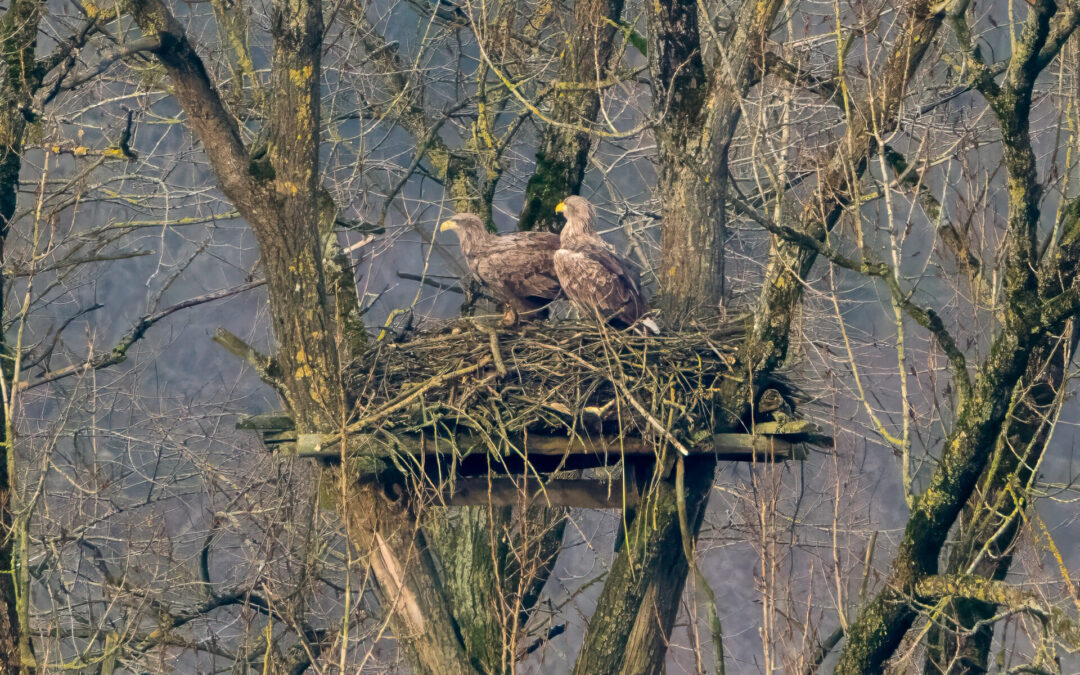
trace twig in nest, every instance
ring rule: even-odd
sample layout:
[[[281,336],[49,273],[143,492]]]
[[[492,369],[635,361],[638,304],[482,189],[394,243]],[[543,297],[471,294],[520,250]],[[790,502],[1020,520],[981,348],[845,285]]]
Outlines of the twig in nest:
[[[610,378],[622,394],[636,411],[646,420],[649,425],[667,440],[684,456],[689,456],[689,451],[662,423],[649,413],[647,409],[632,394],[620,376]],[[577,357],[582,364],[595,371],[601,370]]]
[[[488,335],[489,339],[489,344],[496,372],[499,377],[503,377],[507,375],[507,371],[499,349],[498,338],[497,331],[493,328],[480,323],[476,321],[473,321],[474,326],[480,331]]]
[[[591,414],[603,420],[607,417],[609,411],[617,401],[613,398],[602,406],[588,406],[582,409],[582,413]]]

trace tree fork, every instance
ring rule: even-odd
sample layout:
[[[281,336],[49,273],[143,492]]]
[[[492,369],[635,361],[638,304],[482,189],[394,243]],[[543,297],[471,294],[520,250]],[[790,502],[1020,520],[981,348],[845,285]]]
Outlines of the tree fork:
[[[968,501],[986,465],[1010,407],[1012,393],[1029,366],[1031,354],[1046,347],[1069,314],[1046,317],[1039,311],[1051,298],[1040,297],[1037,271],[1038,263],[1035,240],[1039,217],[1038,197],[1040,193],[1028,129],[1031,93],[1040,62],[1044,68],[1053,57],[1042,58],[1055,7],[1053,1],[1040,1],[1031,8],[1001,88],[992,80],[980,80],[976,85],[990,103],[1001,128],[1009,190],[1005,284],[1004,324],[976,378],[973,396],[962,403],[938,464],[925,491],[917,498],[883,591],[859,613],[851,628],[836,672],[859,673],[877,670],[892,655],[916,616],[909,600],[921,580],[937,573],[938,557],[949,530]],[[1063,246],[1056,260],[1075,268],[1080,251],[1076,246]],[[953,22],[962,24],[963,16],[956,16]],[[1068,303],[1070,311],[1075,311],[1075,303]]]
[[[275,0],[271,28],[275,39],[271,76],[276,93],[271,102],[267,156],[270,170],[253,175],[250,157],[240,141],[238,129],[182,27],[160,0],[131,0],[132,15],[145,34],[160,37],[161,47],[154,52],[172,81],[174,94],[187,116],[189,126],[201,142],[222,190],[253,228],[266,272],[274,334],[280,346],[275,358],[298,433],[339,431],[345,412],[337,349],[337,323],[331,311],[323,267],[324,248],[319,229],[320,216],[318,171],[320,52],[322,45],[322,17],[320,0]],[[465,654],[445,597],[438,589],[436,567],[409,505],[385,497],[383,487],[344,471],[338,474],[348,497],[340,502],[344,521],[351,523],[350,538],[367,556],[386,609],[415,672],[468,673],[475,671]],[[354,313],[349,303],[336,304],[339,313]],[[366,516],[380,514],[374,522]]]
[[[950,552],[947,573],[953,575],[965,573],[974,565],[973,574],[989,579],[1002,581],[1007,577],[1012,561],[1012,553],[1020,534],[1021,513],[1028,505],[1023,493],[1045,451],[1053,425],[1048,420],[1061,401],[1061,390],[1068,365],[1067,361],[1075,352],[1080,333],[1074,324],[1069,335],[1053,340],[1035,353],[1024,377],[1012,396],[1016,403],[997,439],[993,456],[982,479],[978,500],[970,500],[965,508],[958,542]],[[987,669],[993,634],[992,626],[984,623],[994,615],[994,606],[976,599],[959,598],[953,602],[954,621],[967,635],[957,635],[934,623],[927,636],[928,653],[924,671],[928,673],[953,672],[946,668]],[[1075,198],[1062,209],[1058,240],[1051,242],[1040,266],[1040,296],[1049,297],[1064,291],[1076,279],[1077,269],[1069,261],[1080,259],[1076,249],[1080,241],[1080,200]]]
[[[568,195],[579,193],[592,145],[590,135],[577,129],[552,124],[545,127],[536,156],[536,168],[526,187],[523,209],[518,222],[518,229],[557,231],[561,228],[561,219],[554,213],[555,206]],[[623,11],[623,0],[582,0],[574,3],[574,39],[568,41],[560,66],[560,79],[584,85],[601,81],[609,77],[617,24]],[[600,107],[600,92],[595,88],[583,88],[557,92],[551,116],[557,123],[595,123]]]

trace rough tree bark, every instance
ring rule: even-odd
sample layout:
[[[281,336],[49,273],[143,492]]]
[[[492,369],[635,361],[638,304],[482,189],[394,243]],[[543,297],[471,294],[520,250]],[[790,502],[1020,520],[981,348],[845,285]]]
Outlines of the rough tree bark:
[[[662,200],[661,215],[662,254],[660,266],[661,306],[669,323],[676,323],[693,314],[705,303],[714,304],[722,300],[725,224],[723,186],[715,182],[716,175],[726,171],[727,143],[708,144],[706,131],[709,84],[703,61],[697,1],[680,0],[672,3],[651,3],[649,14],[649,60],[654,89],[654,107],[667,113],[656,131],[659,167],[657,188]],[[715,151],[722,154],[718,162],[708,161],[707,154]]]
[[[728,31],[714,41],[714,62],[706,73],[698,3],[682,0],[675,3],[649,3],[649,57],[654,89],[654,106],[665,115],[656,129],[659,168],[658,189],[662,199],[662,250],[660,267],[661,305],[667,322],[677,324],[683,319],[716,313],[724,298],[724,255],[727,224],[726,196],[729,185],[728,153],[741,115],[741,102],[763,68],[764,47],[782,3],[776,0],[741,3]],[[712,17],[702,17],[706,25]]]
[[[649,4],[649,61],[655,88],[653,105],[666,114],[657,132],[660,161],[659,191],[663,202],[661,283],[663,296],[661,303],[670,322],[712,315],[722,300],[723,249],[727,180],[727,152],[741,113],[739,102],[751,86],[762,63],[762,49],[782,2],[743,2],[732,27],[720,46],[729,61],[706,74],[702,56],[697,2],[689,1]],[[683,552],[673,480],[658,480],[628,529],[629,545],[620,549],[586,632],[584,645],[575,666],[575,673],[662,672],[667,646],[690,566]],[[690,538],[699,531],[717,465],[712,458],[696,458],[688,470],[695,479],[684,486]],[[731,411],[726,423],[736,427],[750,404],[742,389],[725,398],[724,410]]]
[[[596,673],[663,673],[669,636],[678,611],[689,566],[683,551],[682,536],[678,516],[677,490],[672,480],[661,480],[649,491],[625,533],[627,541],[619,550],[605,583],[595,611],[588,624],[585,641],[573,671],[574,675],[590,675]],[[716,462],[710,458],[696,458],[687,471],[691,478],[685,486],[688,524],[695,534],[701,526],[709,491],[712,485]]]
[[[228,113],[201,60],[176,19],[160,0],[131,0],[130,11],[144,33],[161,41],[154,53],[165,69],[192,131],[201,142],[222,191],[246,219],[256,234],[267,278],[274,332],[279,348],[274,360],[299,433],[329,433],[341,428],[345,414],[338,359],[338,342],[349,344],[329,309],[319,228],[318,170],[320,53],[322,41],[322,8],[319,0],[279,0],[272,6],[273,58],[271,78],[276,92],[270,105],[268,147],[265,157],[254,162],[241,142],[233,117]],[[416,672],[472,672],[449,608],[434,572],[435,565],[422,538],[415,537],[415,517],[400,502],[399,496],[372,481],[354,486],[340,503],[346,523],[356,523],[360,531],[350,531],[351,540],[367,555],[381,596],[389,601],[392,630],[399,636],[414,636],[406,650]],[[365,519],[365,514],[380,514],[376,520]]]
[[[560,65],[560,84],[569,85],[558,91],[550,116],[557,123],[548,125],[542,134],[536,156],[536,168],[526,187],[523,209],[518,222],[518,229],[557,231],[561,228],[561,220],[553,209],[567,195],[578,194],[584,177],[592,142],[592,136],[579,128],[595,123],[600,107],[600,83],[609,76],[611,59],[615,44],[616,26],[622,14],[623,0],[580,0],[575,2],[572,31],[573,39],[568,39]]]
[[[937,573],[938,559],[949,531],[972,494],[986,466],[1009,411],[1012,395],[1028,368],[1033,354],[1048,348],[1076,307],[1072,279],[1066,278],[1066,293],[1055,291],[1053,285],[1039,283],[1049,268],[1060,272],[1059,264],[1076,267],[1078,250],[1067,236],[1055,256],[1055,262],[1040,270],[1036,240],[1040,216],[1038,203],[1041,191],[1029,135],[1031,97],[1036,77],[1052,60],[1076,24],[1067,15],[1061,18],[1072,26],[1062,32],[1062,23],[1051,23],[1058,7],[1052,2],[1037,2],[1032,6],[1002,82],[998,85],[970,41],[965,18],[966,2],[950,10],[950,17],[972,72],[973,85],[986,97],[999,123],[1009,194],[1005,257],[1003,325],[968,394],[959,403],[953,428],[945,443],[939,463],[923,493],[917,498],[883,590],[861,610],[851,628],[836,672],[851,674],[877,671],[894,652],[916,616],[909,600],[916,595],[919,581]]]
[[[250,224],[258,242],[266,274],[275,337],[280,347],[275,357],[298,429],[303,433],[339,427],[343,413],[333,318],[329,316],[319,233],[317,168],[319,53],[322,26],[321,7],[303,2],[274,4],[272,17],[275,40],[272,75],[276,91],[271,103],[269,161],[253,162],[241,141],[238,130],[181,25],[159,0],[133,0],[130,5],[134,17],[147,37],[157,37],[162,45],[154,51],[173,83],[174,94],[184,110],[193,133],[199,138],[222,191]]]

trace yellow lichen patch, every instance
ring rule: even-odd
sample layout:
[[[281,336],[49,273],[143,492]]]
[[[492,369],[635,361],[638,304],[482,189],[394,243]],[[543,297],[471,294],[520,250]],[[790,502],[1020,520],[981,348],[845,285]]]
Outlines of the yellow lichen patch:
[[[313,71],[311,66],[306,66],[296,69],[290,69],[289,74],[290,79],[293,84],[298,87],[303,87],[308,86]]]
[[[297,352],[296,357],[296,363],[299,365],[294,374],[295,379],[312,378],[313,372],[309,364],[309,358],[302,345]]]

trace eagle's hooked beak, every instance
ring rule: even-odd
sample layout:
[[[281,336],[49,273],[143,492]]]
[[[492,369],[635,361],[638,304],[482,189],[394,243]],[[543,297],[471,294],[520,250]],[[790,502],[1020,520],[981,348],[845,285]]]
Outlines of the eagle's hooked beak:
[[[457,227],[457,223],[451,219],[443,222],[439,227],[440,231],[445,231],[453,229]]]
[[[558,214],[565,212],[566,208],[566,206],[564,202],[560,202],[555,208],[555,212]]]

